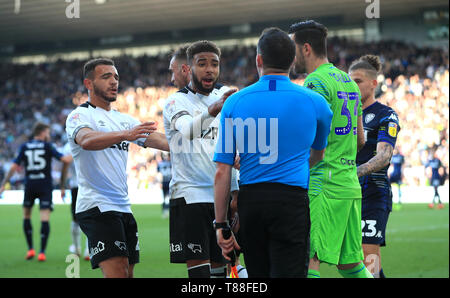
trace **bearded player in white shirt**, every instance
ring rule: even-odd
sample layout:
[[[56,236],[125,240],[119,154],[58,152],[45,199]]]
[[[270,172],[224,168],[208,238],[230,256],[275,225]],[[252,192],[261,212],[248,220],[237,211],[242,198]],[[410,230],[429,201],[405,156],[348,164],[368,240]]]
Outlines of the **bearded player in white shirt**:
[[[137,226],[130,207],[130,201],[128,195],[126,169],[129,143],[132,142],[144,147],[150,147],[166,151],[170,150],[164,134],[156,132],[156,122],[141,123],[130,116],[121,113],[111,108],[111,103],[117,99],[119,76],[113,60],[101,58],[88,61],[84,67],[84,85],[89,91],[89,101],[81,105],[69,114],[66,121],[66,130],[75,164],[79,186],[76,208],[76,218],[82,230],[88,237],[92,269],[100,267],[105,277],[133,277],[134,265],[139,262],[139,248]]]
[[[172,178],[170,186],[170,262],[175,263],[186,263],[189,277],[194,278],[225,277],[226,273],[225,261],[222,256],[216,241],[215,231],[212,223],[214,219],[214,178],[216,166],[212,159],[216,143],[219,123],[218,115],[226,98],[237,90],[216,85],[220,71],[220,50],[214,43],[207,41],[199,41],[190,45],[187,51],[187,62],[191,71],[189,84],[168,98],[163,111],[165,132],[169,142],[172,165]],[[237,180],[234,176],[231,187],[231,191],[238,190]]]

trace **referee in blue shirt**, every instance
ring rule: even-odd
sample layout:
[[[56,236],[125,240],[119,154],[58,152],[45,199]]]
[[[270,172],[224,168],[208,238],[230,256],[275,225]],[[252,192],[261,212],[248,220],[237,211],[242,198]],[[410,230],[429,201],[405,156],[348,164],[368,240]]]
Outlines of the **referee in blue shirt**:
[[[307,193],[309,178],[309,168],[323,158],[331,123],[332,113],[324,98],[308,89],[292,83],[288,75],[295,56],[295,45],[286,33],[277,28],[269,28],[264,30],[258,42],[256,62],[260,80],[254,84],[230,96],[223,106],[219,131],[219,138],[214,157],[217,167],[215,178],[215,227],[217,231],[217,240],[225,258],[234,248],[240,248],[234,237],[224,239],[222,233],[223,228],[227,228],[226,214],[230,187],[230,175],[236,152],[240,157],[240,190],[238,200],[238,209],[240,220],[240,227],[245,249],[244,257],[249,277],[306,277],[309,263],[309,234],[310,230],[309,201]]]

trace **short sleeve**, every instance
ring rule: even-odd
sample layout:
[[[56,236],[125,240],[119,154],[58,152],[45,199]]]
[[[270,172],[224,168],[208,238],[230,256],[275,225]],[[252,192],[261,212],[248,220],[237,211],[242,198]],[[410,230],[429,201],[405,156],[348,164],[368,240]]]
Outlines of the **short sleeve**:
[[[331,102],[330,92],[326,86],[326,84],[320,79],[321,78],[313,73],[309,75],[308,75],[304,82],[304,87],[305,87],[312,90],[321,95],[326,99],[328,103],[332,103]]]
[[[333,114],[328,104],[324,98],[313,93],[314,99],[313,97],[316,112],[317,120],[317,124],[316,135],[313,143],[311,147],[315,150],[323,150],[327,145],[327,141],[331,128],[331,123]]]
[[[170,128],[173,130],[175,129],[176,120],[185,115],[190,115],[188,111],[184,106],[180,97],[174,96],[170,96],[166,101],[163,110],[163,115],[164,119],[168,122]]]
[[[48,142],[49,149],[51,153],[51,156],[59,160],[63,157],[63,154],[62,154],[57,150],[53,144],[49,143]]]
[[[15,164],[19,165],[23,161],[25,157],[24,150],[24,145],[21,145],[19,149],[19,151],[17,155],[13,161]]]
[[[399,122],[397,114],[392,110],[390,110],[385,117],[384,117],[380,120],[378,133],[377,142],[386,142],[392,145],[392,147],[395,147],[396,142],[398,134],[400,130]]]
[[[215,153],[213,159],[214,162],[219,162],[231,165],[233,165],[236,153],[236,149],[235,132],[233,123],[233,119],[231,113],[232,106],[231,101],[231,96],[224,104],[221,113],[219,129],[218,137],[218,141],[216,145]]]
[[[83,109],[88,110],[84,108],[77,108],[69,114],[66,120],[66,131],[68,139],[72,140],[75,144],[76,144],[75,140],[76,136],[80,129],[85,128],[89,128],[93,129],[93,127],[91,123],[90,122],[89,116],[83,110]]]

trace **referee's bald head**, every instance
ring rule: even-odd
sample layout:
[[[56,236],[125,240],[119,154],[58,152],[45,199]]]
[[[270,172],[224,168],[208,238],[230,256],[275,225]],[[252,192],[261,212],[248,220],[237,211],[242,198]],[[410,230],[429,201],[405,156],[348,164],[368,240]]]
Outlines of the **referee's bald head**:
[[[285,73],[288,72],[295,58],[295,43],[291,39],[287,33],[276,27],[269,28],[266,28],[262,33],[259,39],[257,47],[257,54],[261,56],[264,69],[270,69]]]

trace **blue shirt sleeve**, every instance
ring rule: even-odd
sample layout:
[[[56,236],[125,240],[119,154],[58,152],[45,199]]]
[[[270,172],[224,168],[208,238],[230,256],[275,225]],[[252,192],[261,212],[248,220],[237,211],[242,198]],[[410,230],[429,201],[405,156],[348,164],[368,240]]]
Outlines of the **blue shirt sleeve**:
[[[13,161],[15,164],[20,165],[22,161],[23,161],[25,156],[24,153],[24,145],[21,145],[20,150],[19,148],[19,152],[15,159]]]
[[[313,100],[316,112],[317,118],[317,126],[316,135],[313,143],[311,148],[319,151],[325,149],[327,145],[327,141],[331,128],[331,123],[333,114],[326,100],[322,96],[318,96],[314,94]]]
[[[48,143],[49,148],[51,153],[51,156],[59,160],[64,156],[58,151],[56,149],[52,144]]]
[[[221,113],[220,123],[218,137],[218,141],[216,145],[215,153],[213,159],[214,162],[219,162],[231,165],[233,165],[236,153],[236,149],[235,132],[233,124],[233,119],[231,115],[232,105],[230,100],[231,96],[224,104]]]
[[[379,130],[377,140],[377,142],[385,142],[389,143],[392,147],[395,147],[396,142],[398,134],[400,130],[400,128],[397,114],[393,111],[391,109],[385,117],[380,120]]]

